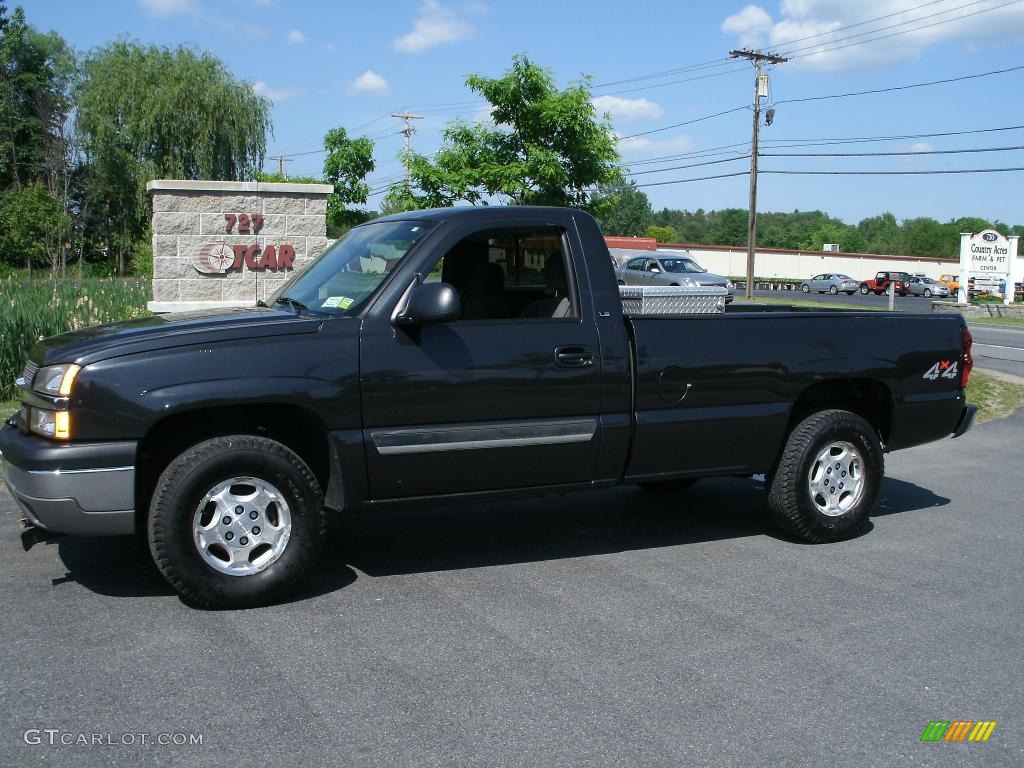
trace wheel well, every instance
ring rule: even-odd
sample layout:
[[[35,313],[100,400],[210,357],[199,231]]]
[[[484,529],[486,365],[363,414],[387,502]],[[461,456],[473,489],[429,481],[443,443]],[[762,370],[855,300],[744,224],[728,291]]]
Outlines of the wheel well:
[[[892,419],[892,397],[886,385],[876,380],[853,378],[821,381],[807,387],[795,401],[786,435],[802,420],[812,413],[829,408],[843,409],[858,414],[874,426],[883,445],[887,444],[891,435]]]
[[[190,446],[213,437],[237,434],[253,434],[272,438],[292,449],[309,466],[326,494],[331,475],[329,442],[326,427],[316,415],[303,407],[287,404],[261,403],[257,405],[242,405],[193,410],[168,416],[155,424],[140,442],[136,462],[136,521],[139,530],[144,530],[150,499],[160,474],[172,460]]]

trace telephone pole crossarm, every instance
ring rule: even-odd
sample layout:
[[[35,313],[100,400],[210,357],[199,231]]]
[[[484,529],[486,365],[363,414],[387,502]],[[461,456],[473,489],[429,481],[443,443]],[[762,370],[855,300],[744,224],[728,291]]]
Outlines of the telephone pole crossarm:
[[[755,271],[756,231],[757,182],[760,111],[762,72],[762,64],[781,64],[789,59],[773,54],[765,54],[758,51],[742,50],[732,50],[729,55],[734,58],[746,58],[755,65],[755,80],[754,87],[750,183],[748,218],[748,245],[746,279],[746,299],[752,299]]]
[[[422,115],[414,115],[406,111],[402,113],[393,113],[389,116],[402,120],[404,124],[404,128],[400,131],[404,137],[404,146],[406,158],[404,158],[405,182],[408,187],[410,180],[410,171],[408,161],[408,156],[411,146],[410,141],[412,134],[416,132],[416,128],[411,123],[412,120],[424,119]]]

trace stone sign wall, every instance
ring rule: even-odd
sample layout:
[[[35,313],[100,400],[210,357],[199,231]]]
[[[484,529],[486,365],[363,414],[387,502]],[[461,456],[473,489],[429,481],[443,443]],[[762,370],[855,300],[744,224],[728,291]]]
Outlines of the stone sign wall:
[[[155,313],[214,307],[252,306],[258,299],[267,299],[286,281],[325,251],[333,241],[326,237],[326,198],[333,190],[332,185],[276,183],[155,180],[147,183],[153,211],[153,299],[148,308]]]

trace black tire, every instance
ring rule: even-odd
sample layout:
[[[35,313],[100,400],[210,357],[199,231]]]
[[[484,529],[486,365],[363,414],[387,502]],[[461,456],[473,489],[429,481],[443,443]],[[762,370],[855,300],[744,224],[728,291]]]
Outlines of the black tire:
[[[690,488],[700,479],[698,478],[679,478],[677,479],[637,483],[637,485],[645,490],[658,493],[672,493],[681,492]]]
[[[860,291],[862,295],[866,295],[868,294],[870,290],[868,286],[867,285],[863,285],[860,287]]]
[[[840,541],[861,533],[866,527],[879,495],[884,474],[884,459],[877,432],[865,419],[848,411],[831,409],[815,413],[802,420],[790,433],[777,468],[769,485],[769,509],[774,522],[785,531],[808,542],[816,543]],[[819,506],[829,502],[827,486],[815,494],[811,489],[811,472],[823,467],[818,455],[837,443],[849,444],[859,454],[860,478],[859,493],[848,499],[849,507],[826,515]],[[833,480],[833,493],[843,486]],[[845,472],[853,465],[843,464]],[[827,470],[832,470],[830,457]],[[841,490],[837,498],[846,496]]]
[[[618,279],[617,284],[621,286],[625,286],[627,284],[623,281]]]
[[[810,288],[808,284],[802,284],[801,287],[802,292],[806,294],[810,292]]]
[[[932,294],[931,290],[926,288],[923,292],[923,296],[926,298],[931,298]]]
[[[838,290],[837,286],[833,285],[831,285],[829,289],[829,293],[832,295],[836,295],[838,294]]]
[[[326,537],[326,522],[320,485],[308,466],[289,448],[268,438],[246,434],[209,439],[194,445],[172,461],[160,476],[153,494],[148,523],[148,535],[151,554],[160,572],[185,600],[203,607],[246,607],[268,603],[282,596],[296,584],[319,557]],[[266,483],[280,494],[287,506],[290,528],[281,550],[270,563],[257,572],[247,575],[224,574],[205,561],[192,537],[199,507],[207,493],[218,485],[237,477],[249,477]]]

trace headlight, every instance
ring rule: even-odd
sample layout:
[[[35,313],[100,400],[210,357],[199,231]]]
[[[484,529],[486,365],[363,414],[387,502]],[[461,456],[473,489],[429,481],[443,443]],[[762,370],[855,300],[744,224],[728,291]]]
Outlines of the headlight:
[[[42,368],[37,372],[32,385],[36,392],[53,396],[69,396],[75,379],[80,370],[80,366],[73,364],[62,364]]]
[[[48,438],[64,440],[70,439],[70,414],[66,411],[53,411],[31,408],[30,430],[35,433]]]

